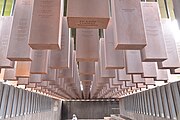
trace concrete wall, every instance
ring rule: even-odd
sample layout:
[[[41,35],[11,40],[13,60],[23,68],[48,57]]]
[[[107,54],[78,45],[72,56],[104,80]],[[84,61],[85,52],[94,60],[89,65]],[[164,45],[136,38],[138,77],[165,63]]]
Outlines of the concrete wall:
[[[63,101],[62,106],[62,120],[69,119],[71,119],[73,114],[75,113],[79,119],[101,119],[105,117],[106,116],[110,116],[110,114],[119,114],[119,110],[116,108],[119,108],[119,104],[118,101]],[[117,109],[114,109],[115,108]]]

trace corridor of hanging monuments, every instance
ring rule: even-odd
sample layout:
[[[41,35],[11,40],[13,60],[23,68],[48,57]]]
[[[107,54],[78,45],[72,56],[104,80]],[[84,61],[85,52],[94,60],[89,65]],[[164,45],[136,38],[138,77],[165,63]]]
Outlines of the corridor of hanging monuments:
[[[101,120],[180,120],[180,6],[180,0],[77,0],[0,0],[0,120]]]

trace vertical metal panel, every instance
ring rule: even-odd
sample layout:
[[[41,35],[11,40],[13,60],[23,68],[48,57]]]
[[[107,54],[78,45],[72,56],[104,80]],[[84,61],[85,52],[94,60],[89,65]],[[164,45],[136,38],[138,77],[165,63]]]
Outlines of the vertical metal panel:
[[[35,101],[35,110],[34,108],[35,113],[37,113],[38,101],[38,94],[36,94]]]
[[[33,54],[31,66],[30,73],[33,74],[47,74],[48,70],[47,72],[48,68],[48,58],[49,52],[46,50],[33,50],[33,52],[32,50]]]
[[[135,113],[138,113],[138,108],[137,110],[138,106],[138,100],[137,95],[136,93],[134,98],[135,104]],[[127,104],[128,104],[128,103],[127,102]]]
[[[155,115],[157,117],[161,116],[159,114],[159,110],[157,97],[157,93],[155,87],[153,90],[152,88],[153,99],[154,103]]]
[[[28,108],[29,98],[28,100],[29,96],[29,91],[25,91],[26,93],[26,94],[25,100],[26,98],[25,102],[24,113],[25,116],[27,113]]]
[[[74,64],[76,58],[75,57],[75,53],[77,52],[74,52],[74,40],[75,39],[71,38],[70,43],[70,67],[67,69],[59,70],[59,74],[58,77],[61,78],[73,78],[73,74]]]
[[[104,47],[105,64],[105,68],[108,69],[121,69],[125,67],[125,52],[122,50],[115,50],[114,47],[114,32],[115,32],[117,31],[113,31],[113,20],[111,19],[108,24],[107,30],[106,28],[104,31],[105,36],[104,39],[105,37],[104,41],[105,41],[104,45],[105,49]]]
[[[77,29],[76,32],[76,60],[79,61],[93,62],[98,61],[99,57],[99,53],[98,55],[99,49],[99,43],[98,30],[96,29]]]
[[[165,45],[164,40],[161,23],[160,20],[160,16],[159,7],[157,2],[141,2],[142,10],[144,21],[145,28],[146,34],[147,45],[143,48],[141,52],[142,54],[142,60],[145,61],[154,61],[154,62],[166,60],[167,58],[166,48]]]
[[[141,106],[139,97],[139,93],[137,93],[137,113],[141,114],[140,113],[140,108]]]
[[[20,113],[21,116],[24,115],[25,109],[26,97],[26,92],[23,88],[22,95],[22,100],[21,105],[22,103]]]
[[[5,118],[7,118],[11,117],[12,108],[14,99],[14,95],[15,89],[13,86],[10,86],[10,88],[8,100],[7,105],[6,114]]]
[[[152,89],[150,89],[148,90],[150,98],[150,102],[152,114],[150,115],[155,116],[155,109],[153,108],[155,108],[153,99],[154,95],[153,97]]]
[[[0,17],[0,57],[1,55],[0,60],[0,67],[3,68],[13,68],[14,66],[14,62],[13,62],[8,59],[7,60],[7,55],[8,47],[10,39],[11,28],[12,26],[13,17]]]
[[[136,50],[126,50],[126,66],[127,74],[142,74],[143,73],[143,69],[141,60],[141,56],[140,51]]]
[[[2,96],[1,100],[2,98],[1,102],[0,113],[0,119],[4,119],[5,118],[5,114],[7,107],[9,95],[9,92],[10,86],[5,84],[4,87]]]
[[[62,25],[63,7],[63,1],[59,0],[53,1],[48,1],[42,0],[40,1],[34,0],[33,9],[31,26],[30,33],[29,44],[31,48],[36,49],[57,49],[61,48],[61,35]],[[50,23],[52,24],[49,24]]]
[[[100,51],[99,49],[100,59],[99,57],[100,61],[99,59],[100,71],[100,76],[104,78],[115,78],[115,70],[111,69],[106,69],[105,67],[105,63],[104,48],[104,39],[103,38],[99,40],[101,41],[99,42],[100,44]]]
[[[29,100],[28,105],[28,109],[27,114],[30,114],[30,112],[31,100],[32,93],[30,92],[29,91],[29,95],[28,102]]]
[[[167,96],[166,95],[165,88],[166,87],[162,86],[160,88],[162,100],[164,111],[165,115],[165,119],[166,118],[170,119],[170,114],[168,106]]]
[[[139,94],[139,102],[140,100],[139,104],[140,110],[140,114],[143,114],[143,103],[141,98],[142,96],[141,95],[141,91]]]
[[[174,69],[180,67],[180,64],[178,56],[177,49],[175,41],[175,38],[173,34],[171,21],[170,19],[165,19],[161,20],[162,22],[163,27],[163,31],[165,42],[167,53],[167,55],[168,59],[162,62],[158,62],[158,67],[164,69],[168,69],[172,68]]]
[[[160,87],[157,87],[156,89],[155,87],[157,95],[158,105],[160,117],[165,117],[165,113],[163,107],[162,99],[161,94]]]
[[[23,89],[19,89],[19,92],[17,105],[16,116],[20,116],[20,114],[22,103],[22,99]]]
[[[177,118],[176,114],[174,101],[173,98],[171,89],[170,84],[167,84],[165,87],[166,95],[167,93],[167,98],[169,109],[171,119],[176,120]]]
[[[143,95],[143,96],[145,107],[145,114],[148,115],[148,109],[147,104],[147,100],[146,95],[144,90]]]
[[[34,107],[34,103],[35,95],[34,94],[36,93],[32,93],[32,97],[31,102],[32,100],[31,107],[31,113],[33,114]]]
[[[37,112],[40,112],[40,95],[38,93],[37,98]]]
[[[14,96],[12,110],[11,117],[15,117],[16,115],[16,114],[18,103],[19,89],[17,88],[15,88]]]
[[[4,85],[1,81],[0,84],[0,107],[2,103],[1,100],[2,102],[3,93]]]
[[[146,96],[147,100],[148,113],[148,115],[152,115],[151,107],[150,102],[150,97],[148,93],[148,91],[145,91]]]
[[[145,105],[143,96],[143,92],[140,92],[141,99],[142,109],[142,114],[145,114]]]
[[[131,49],[135,50],[137,49],[141,49],[146,46],[146,41],[144,27],[140,2],[139,0],[112,0],[112,5],[111,3],[112,9],[112,18],[113,18],[115,22],[114,21],[115,45],[116,49]],[[134,24],[134,19],[136,19],[136,24]]]
[[[20,61],[18,60],[25,61],[30,61],[31,59],[31,49],[28,44],[29,35],[30,25],[32,13],[33,1],[35,0],[16,0],[15,9],[15,11],[13,21],[12,30],[9,45],[7,56],[8,59],[15,61]]]
[[[180,96],[177,82],[173,83],[171,83],[171,89],[173,97],[173,99],[175,106],[177,117],[177,119],[180,119],[180,106],[179,102],[180,100]]]
[[[50,67],[53,69],[62,69],[69,68],[70,66],[70,38],[71,40],[70,35],[70,29],[68,27],[67,19],[68,18],[64,17],[62,19],[62,26],[61,41],[61,49],[59,50],[51,50],[50,55]]]
[[[30,113],[31,115],[33,112],[34,100],[33,102],[34,98],[34,93],[32,92],[31,100]]]

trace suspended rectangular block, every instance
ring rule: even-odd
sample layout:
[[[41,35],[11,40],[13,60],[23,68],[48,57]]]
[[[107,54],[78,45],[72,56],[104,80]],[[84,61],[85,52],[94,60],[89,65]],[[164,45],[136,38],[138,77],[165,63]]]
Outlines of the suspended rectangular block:
[[[141,55],[139,50],[126,50],[126,68],[127,74],[143,74],[143,69],[141,59]]]
[[[142,77],[145,78],[153,78],[157,77],[157,70],[156,63],[154,62],[142,62],[143,68],[143,72]]]
[[[72,62],[70,66],[72,66],[70,68],[59,70],[58,74],[58,78],[73,78],[74,77],[74,73],[73,69],[74,71],[75,57],[75,53],[73,53],[74,58],[73,56],[72,58],[74,59],[71,60]]]
[[[59,50],[51,50],[50,57],[50,68],[55,69],[62,69],[69,68],[70,66],[70,31],[67,24],[67,18],[65,17],[63,17],[62,22],[62,26],[61,41],[61,49]]]
[[[171,74],[180,74],[180,68],[176,68],[178,69],[170,69]]]
[[[56,85],[57,83],[57,81],[49,81],[49,85]]]
[[[120,69],[116,70],[118,71],[117,75],[118,73],[118,80],[121,81],[128,81],[132,80],[132,78],[130,74],[126,74],[126,69],[124,68],[125,69]]]
[[[133,92],[139,90],[141,88],[137,88],[137,86],[133,87],[132,86],[130,92]]]
[[[68,0],[67,3],[67,12],[68,24],[70,28],[80,28],[97,29],[105,29],[107,26],[110,18],[109,11],[109,1],[107,0],[90,0],[92,1],[86,0],[75,0],[77,1],[72,0]]]
[[[36,83],[28,83],[30,84],[26,85],[26,88],[35,88],[36,87]]]
[[[109,82],[110,89],[112,89],[112,90],[118,87],[116,86],[114,86],[112,82],[112,79],[110,79]]]
[[[168,79],[168,73],[166,69],[158,69],[157,74],[157,78],[156,76],[155,81],[167,81]]]
[[[43,88],[39,87],[35,87],[37,88],[34,88],[34,90],[41,90]]]
[[[30,73],[33,74],[47,74],[48,70],[48,58],[49,52],[46,50],[33,50],[33,54],[31,66]]]
[[[30,28],[32,14],[33,4],[34,0],[17,0],[15,5],[13,21],[11,32],[10,40],[9,45],[7,56],[8,59],[14,61],[31,61],[32,58],[31,53],[31,49],[28,44]]]
[[[29,78],[29,83],[41,83],[42,81],[41,74],[31,74]]]
[[[17,85],[28,85],[29,83],[29,78],[18,78]]]
[[[133,81],[125,81],[125,87],[134,87],[137,86],[133,83],[131,82]]]
[[[145,85],[155,85],[155,83],[154,78],[145,78]]]
[[[99,59],[100,73],[100,77],[105,78],[115,78],[115,70],[113,69],[106,69],[105,66],[105,57],[104,50],[105,52],[104,47],[105,49],[104,44],[105,46],[104,41],[104,39],[102,39],[104,38],[100,39],[100,48],[99,52],[100,58],[99,57],[100,61]]]
[[[123,81],[123,85],[120,87],[123,89],[127,89],[128,87],[126,85],[126,81]],[[131,83],[132,83],[132,82],[131,81]]]
[[[142,83],[138,83],[136,87],[139,88],[146,88],[147,86]]]
[[[9,68],[11,69],[5,69],[4,74],[4,75],[3,79],[6,80],[13,81],[17,81],[16,74],[16,69],[14,68]]]
[[[73,78],[64,78],[64,82],[68,85],[74,84],[74,82]]]
[[[178,56],[177,49],[175,41],[175,39],[172,29],[171,25],[172,27],[171,20],[169,19],[162,19],[161,21],[162,23],[164,36],[165,42],[167,53],[167,60],[165,60],[162,62],[158,62],[158,68],[163,69],[168,69],[175,68],[173,69],[180,67],[180,64]]]
[[[0,68],[13,68],[14,66],[14,62],[9,60],[8,58],[7,60],[7,55],[10,38],[11,30],[12,27],[13,17],[2,17],[1,15],[0,20],[0,57],[1,55],[0,60]]]
[[[79,72],[80,74],[89,75],[95,74],[95,63],[93,62],[79,62]]]
[[[174,9],[174,13],[179,25],[179,29],[180,27],[180,8],[179,10],[180,1],[178,0],[172,0],[173,2]]]
[[[137,50],[144,48],[146,45],[146,40],[144,26],[142,15],[140,0],[112,0],[112,5],[111,3],[112,11],[112,17],[114,24],[114,31],[115,41],[114,39],[115,45],[115,49],[128,50]],[[136,20],[136,22],[133,21]]]
[[[29,78],[30,77],[30,73],[31,63],[30,61],[18,61],[16,67],[16,77],[21,78]]]
[[[48,81],[42,81],[41,83],[37,83],[37,86],[40,87],[47,87],[48,85]]]
[[[74,52],[74,40],[75,39],[71,38],[70,43],[70,67],[65,69],[59,70],[57,71],[58,73],[57,72],[58,78],[73,78],[73,72],[75,60],[76,57],[75,56],[76,52]]]
[[[84,80],[91,80],[89,81],[93,80],[93,75],[80,75],[80,79],[81,81]]]
[[[141,3],[142,9],[142,13],[143,15],[145,28],[146,34],[147,45],[141,50],[142,57],[142,61],[147,62],[158,62],[163,61],[167,59],[167,56],[165,44],[163,35],[162,26],[160,20],[160,15],[159,6],[157,2],[143,2]]]
[[[105,43],[104,50],[105,50],[104,55],[105,53],[105,68],[108,69],[123,69],[125,66],[125,54],[123,50],[115,50],[114,45],[114,33],[117,32],[113,30],[113,23],[112,19],[111,19],[108,25],[107,29],[104,30],[105,40],[104,38]]]
[[[63,0],[55,0],[51,1],[43,0],[35,0],[34,3],[32,16],[31,31],[30,30],[29,46],[33,49],[55,49],[60,49],[61,44],[61,40],[62,22],[63,11],[64,7]]]
[[[132,82],[135,83],[144,83],[145,81],[145,79],[140,76],[142,75],[138,75],[134,74],[132,76]]]
[[[90,86],[92,81],[88,80],[83,80],[81,81],[83,86]]]
[[[83,61],[89,62],[93,62],[98,61],[99,55],[98,53],[99,49],[99,42],[98,29],[77,29],[76,32],[76,60],[80,62]]]
[[[56,75],[57,77],[56,73],[56,69],[52,69],[48,68],[48,74],[42,74],[41,77],[42,81],[55,81],[56,79]]]
[[[111,81],[112,79],[112,84],[115,85],[122,85],[123,83],[123,81],[120,81],[116,78],[112,78]]]

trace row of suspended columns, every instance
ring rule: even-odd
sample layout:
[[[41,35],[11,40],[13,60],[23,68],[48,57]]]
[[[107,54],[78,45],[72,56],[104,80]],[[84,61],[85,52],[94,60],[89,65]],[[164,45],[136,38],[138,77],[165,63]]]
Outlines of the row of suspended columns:
[[[12,86],[6,84],[0,83],[0,119],[10,118],[27,115],[36,113],[50,111],[52,107],[53,99],[43,95],[36,93]]]
[[[138,93],[120,99],[120,109],[122,105],[123,106],[125,111],[134,113],[147,115],[150,116],[159,117],[167,119],[179,120],[180,118],[180,82],[173,82],[175,83],[170,83],[166,85],[158,87],[151,89]]]

